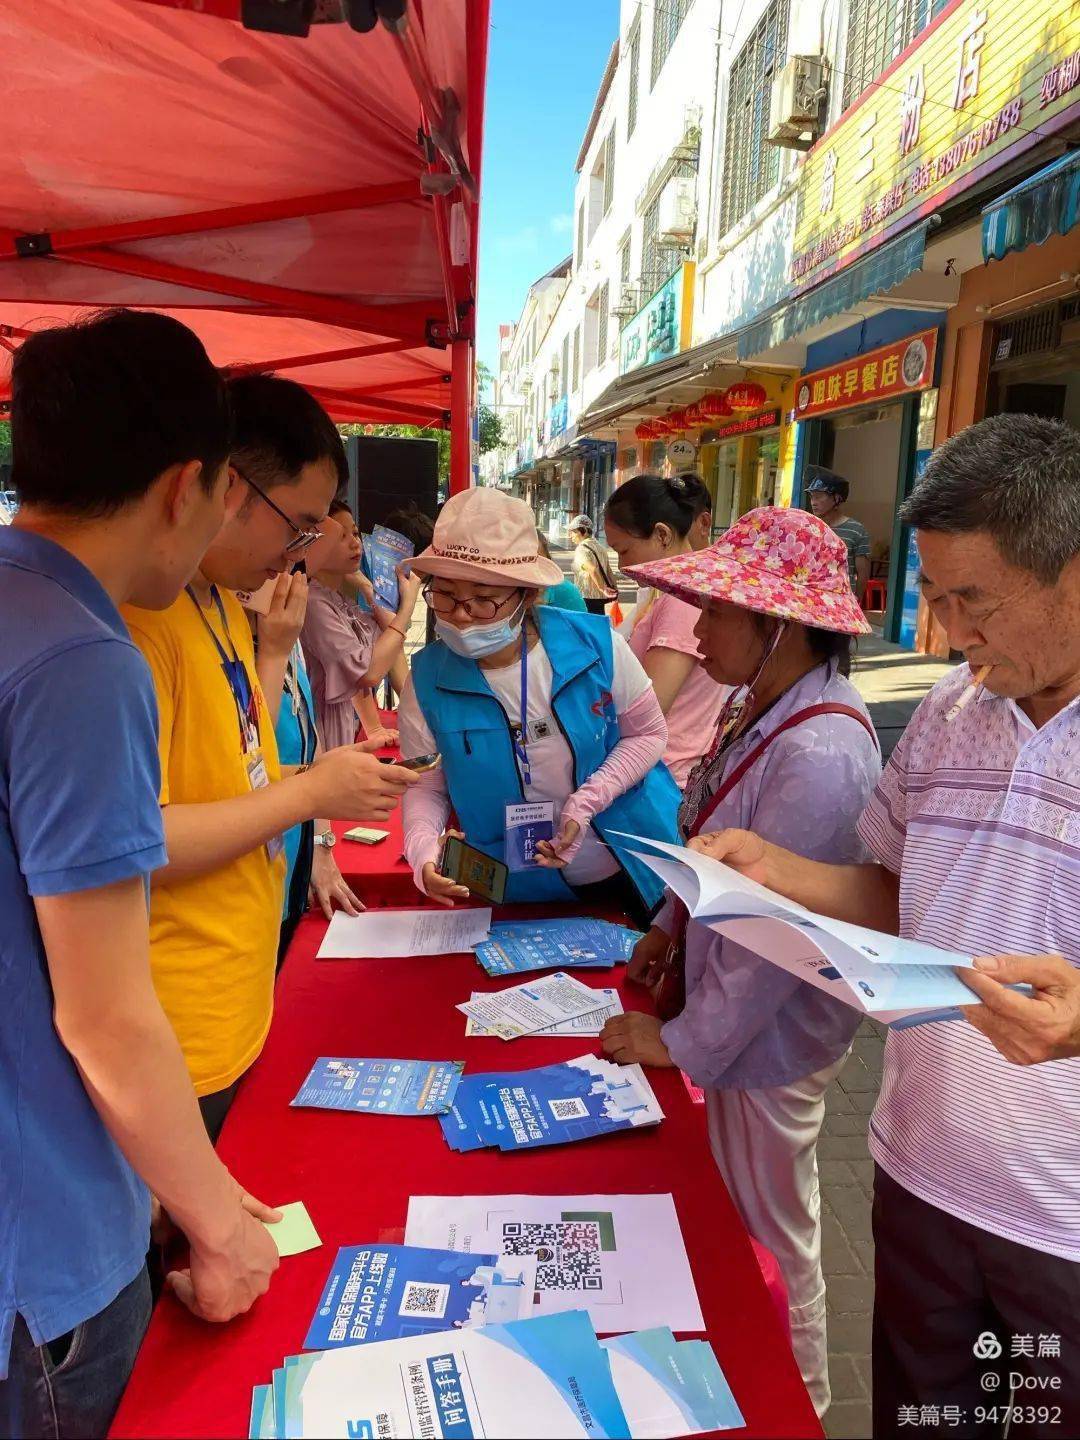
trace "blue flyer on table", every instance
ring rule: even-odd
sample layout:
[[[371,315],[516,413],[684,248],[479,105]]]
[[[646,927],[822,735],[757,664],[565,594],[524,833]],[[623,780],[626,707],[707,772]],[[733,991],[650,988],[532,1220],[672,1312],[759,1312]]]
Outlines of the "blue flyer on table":
[[[602,920],[575,917],[528,921],[497,922],[492,925],[489,938],[476,947],[477,959],[489,975],[511,974],[550,968],[604,968],[627,961],[641,936],[639,932]]]
[[[400,600],[396,568],[401,561],[413,557],[415,547],[406,537],[386,527],[377,525],[370,534],[362,537],[364,560],[364,569],[374,588],[376,603],[396,613]]]
[[[536,1257],[475,1254],[402,1245],[341,1247],[335,1260],[304,1343],[306,1349],[324,1349],[519,1319],[531,1315],[535,1305]]]
[[[294,1106],[412,1116],[445,1114],[452,1105],[464,1068],[463,1061],[426,1061],[383,1058],[319,1057],[290,1105]]]

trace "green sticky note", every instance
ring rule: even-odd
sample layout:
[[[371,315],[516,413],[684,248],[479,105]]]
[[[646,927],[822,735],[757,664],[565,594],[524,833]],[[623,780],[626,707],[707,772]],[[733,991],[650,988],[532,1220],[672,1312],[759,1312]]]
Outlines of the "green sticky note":
[[[266,1228],[274,1240],[279,1253],[283,1257],[299,1254],[318,1247],[323,1244],[302,1201],[277,1207],[281,1211],[282,1219],[277,1223],[267,1224]]]

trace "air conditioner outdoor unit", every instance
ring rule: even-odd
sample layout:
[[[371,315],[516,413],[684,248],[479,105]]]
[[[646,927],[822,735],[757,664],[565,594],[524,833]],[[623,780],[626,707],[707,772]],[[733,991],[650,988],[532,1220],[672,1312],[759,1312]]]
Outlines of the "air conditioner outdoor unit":
[[[674,176],[667,182],[659,198],[657,241],[660,245],[685,247],[693,242],[696,225],[696,201],[695,197],[696,177],[684,176]]]
[[[611,314],[621,319],[626,319],[636,314],[640,306],[638,302],[636,288],[631,286],[624,286],[617,301],[611,308]]]
[[[828,91],[828,61],[816,56],[793,56],[775,78],[772,89],[768,143],[778,146],[800,150],[809,150],[821,131]]]

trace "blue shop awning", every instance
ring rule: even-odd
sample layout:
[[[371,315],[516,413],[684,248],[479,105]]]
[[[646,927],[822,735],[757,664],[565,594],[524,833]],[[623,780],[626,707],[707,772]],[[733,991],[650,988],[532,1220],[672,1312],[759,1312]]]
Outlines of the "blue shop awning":
[[[1010,252],[1024,250],[1028,245],[1043,243],[1054,233],[1064,235],[1080,222],[1080,149],[1065,154],[1008,191],[982,210],[982,249],[984,260],[1001,259]]]
[[[886,244],[797,299],[777,307],[772,313],[748,327],[738,336],[739,361],[749,360],[799,335],[825,320],[849,310],[872,295],[887,292],[921,268],[924,256],[927,230],[937,221],[935,217],[916,226],[897,239]]]

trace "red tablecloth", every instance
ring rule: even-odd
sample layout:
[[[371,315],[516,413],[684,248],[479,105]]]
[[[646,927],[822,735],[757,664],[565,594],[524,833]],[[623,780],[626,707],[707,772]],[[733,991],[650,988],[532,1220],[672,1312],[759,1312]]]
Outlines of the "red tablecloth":
[[[452,1007],[475,989],[498,988],[469,956],[367,961],[315,961],[314,955],[326,923],[309,915],[298,930],[278,985],[276,1015],[264,1053],[242,1087],[219,1142],[220,1154],[246,1188],[272,1204],[305,1201],[325,1246],[283,1261],[269,1292],[247,1316],[221,1328],[195,1321],[169,1296],[159,1304],[112,1432],[115,1437],[245,1436],[252,1385],[266,1381],[285,1355],[298,1352],[338,1245],[400,1239],[411,1194],[673,1192],[712,1344],[747,1420],[746,1435],[817,1438],[821,1432],[746,1236],[707,1150],[702,1106],[693,1106],[676,1070],[650,1073],[667,1119],[654,1130],[512,1155],[484,1151],[461,1155],[450,1151],[435,1120],[322,1112],[288,1107],[316,1056],[329,1054],[418,1058],[465,1058],[471,1071],[523,1068],[582,1053],[589,1041],[464,1039],[464,1017]],[[641,1005],[641,991],[627,987],[626,1006]],[[611,984],[616,972],[594,972],[596,983]]]

